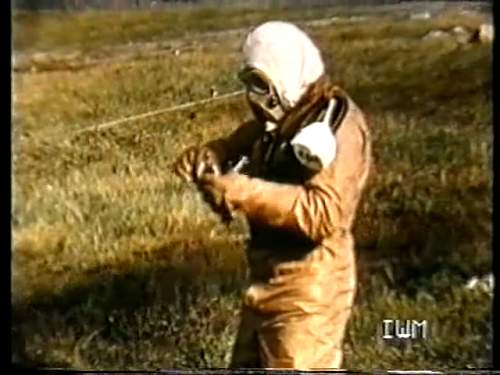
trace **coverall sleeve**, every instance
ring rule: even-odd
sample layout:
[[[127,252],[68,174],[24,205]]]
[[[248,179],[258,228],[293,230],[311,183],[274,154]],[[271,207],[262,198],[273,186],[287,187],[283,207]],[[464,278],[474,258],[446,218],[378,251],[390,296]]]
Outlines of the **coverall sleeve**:
[[[319,241],[329,233],[339,220],[341,213],[340,198],[334,189],[326,189],[320,186],[310,185],[293,185],[269,182],[258,178],[252,178],[242,175],[238,175],[239,183],[235,184],[238,188],[227,190],[226,198],[231,205],[245,214],[249,221],[264,225],[302,233],[314,241]]]
[[[301,233],[315,241],[319,241],[329,234],[337,227],[345,224],[345,219],[355,207],[368,172],[369,150],[364,124],[357,121],[351,121],[340,128],[338,134],[338,155],[332,164],[303,185],[294,185],[271,182],[256,178],[235,174],[220,177],[226,200],[235,208],[243,212],[250,221],[263,225],[285,229]]]
[[[217,155],[221,163],[225,163],[241,154],[248,153],[258,137],[261,135],[265,126],[254,120],[250,120],[241,125],[228,136],[213,140],[203,145],[213,150]]]

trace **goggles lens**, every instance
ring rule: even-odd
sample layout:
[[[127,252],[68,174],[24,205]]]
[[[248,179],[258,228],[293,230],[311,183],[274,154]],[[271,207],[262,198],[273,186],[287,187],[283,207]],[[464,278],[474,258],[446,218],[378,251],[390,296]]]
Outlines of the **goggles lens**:
[[[265,75],[256,69],[243,69],[238,75],[239,79],[241,80],[248,90],[257,94],[262,95],[267,95],[271,93],[271,85],[269,81]]]

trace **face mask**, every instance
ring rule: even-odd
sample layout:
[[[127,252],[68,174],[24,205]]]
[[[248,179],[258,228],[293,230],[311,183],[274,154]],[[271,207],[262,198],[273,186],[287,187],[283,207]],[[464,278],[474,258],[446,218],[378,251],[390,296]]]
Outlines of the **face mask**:
[[[258,119],[264,121],[270,121],[277,122],[282,119],[285,113],[284,107],[280,100],[278,95],[269,78],[264,73],[257,69],[251,68],[244,68],[239,74],[239,78],[245,85],[247,93],[247,99],[253,111]]]
[[[337,148],[337,144],[335,136],[332,131],[330,126],[332,113],[335,106],[335,99],[331,99],[329,103],[324,119],[320,122],[313,123],[301,129],[291,141],[291,144],[295,155],[301,164],[311,171],[317,172],[330,164],[335,159]]]

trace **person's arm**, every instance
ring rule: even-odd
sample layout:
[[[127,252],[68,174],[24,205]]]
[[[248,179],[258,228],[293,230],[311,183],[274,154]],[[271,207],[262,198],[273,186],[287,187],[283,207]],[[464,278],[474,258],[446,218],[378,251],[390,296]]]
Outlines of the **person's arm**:
[[[235,130],[228,136],[211,141],[205,144],[204,146],[212,149],[217,155],[221,163],[225,163],[239,155],[249,153],[254,143],[264,132],[264,125],[254,120],[244,123]]]
[[[199,147],[190,147],[182,153],[173,165],[174,172],[179,176],[187,181],[196,181],[204,174],[211,171],[216,174],[220,174],[221,165],[241,154],[249,152],[256,139],[261,135],[264,129],[262,125],[256,121],[252,120],[244,123],[229,135],[229,136],[210,141]]]
[[[275,183],[234,173],[222,176],[206,175],[200,180],[201,188],[221,197],[229,207],[239,210],[246,215],[249,221],[259,224],[302,233],[314,241],[319,241],[334,230],[338,226],[344,226],[344,218],[349,217],[356,205],[367,176],[370,162],[369,136],[362,118],[360,122],[353,119],[342,125],[337,134],[338,146],[338,155],[332,164],[304,185],[295,185]]]
[[[338,194],[333,189],[330,193],[319,186],[293,185],[269,182],[258,178],[252,178],[240,174],[232,173],[224,176],[204,175],[200,181],[202,189],[208,190],[213,189],[222,193],[222,198],[217,199],[219,203],[222,199],[226,205],[234,210],[238,210],[245,214],[250,222],[297,232],[301,232],[313,240],[317,240],[323,237],[338,221],[341,214],[341,206]]]

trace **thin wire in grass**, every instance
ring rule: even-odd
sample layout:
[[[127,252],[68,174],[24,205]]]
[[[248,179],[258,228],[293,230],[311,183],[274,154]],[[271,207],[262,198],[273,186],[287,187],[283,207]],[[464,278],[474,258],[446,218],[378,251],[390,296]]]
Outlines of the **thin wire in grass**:
[[[90,126],[73,132],[70,134],[74,135],[83,133],[91,131],[98,131],[111,128],[120,125],[149,117],[155,116],[184,109],[203,104],[205,104],[220,100],[225,99],[243,94],[244,90],[237,91],[217,96],[196,101],[193,101],[169,107],[157,110],[147,112],[135,115],[124,117],[118,119],[95,125]]]
[[[48,137],[53,138],[60,136],[64,138],[67,136],[72,136],[93,131],[96,132],[118,126],[138,120],[163,114],[182,110],[202,104],[208,104],[213,102],[238,96],[244,93],[244,89],[204,99],[180,104],[169,107],[120,118],[99,124],[92,125],[75,131],[66,132],[49,134]]]

